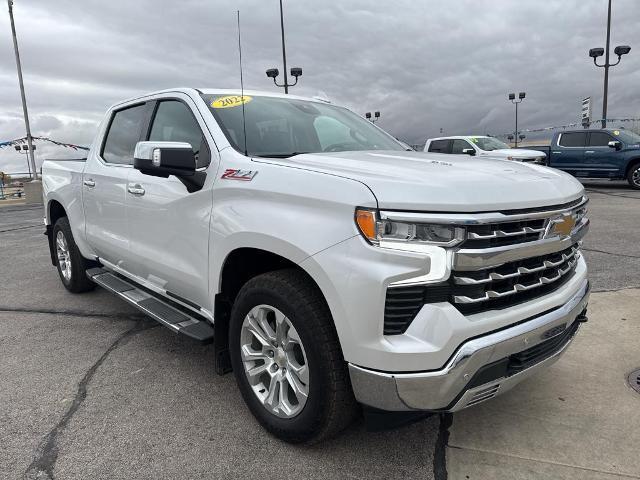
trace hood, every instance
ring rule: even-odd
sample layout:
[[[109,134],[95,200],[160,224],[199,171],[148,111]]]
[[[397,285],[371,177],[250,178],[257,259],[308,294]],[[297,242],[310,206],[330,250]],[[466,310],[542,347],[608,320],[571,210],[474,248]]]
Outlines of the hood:
[[[517,158],[533,158],[543,156],[547,157],[543,152],[535,150],[519,149],[499,149],[487,152],[488,155],[493,155],[497,154],[501,156],[511,156]]]
[[[367,185],[377,198],[379,208],[388,209],[423,211],[473,212],[534,208],[567,203],[581,196],[584,190],[583,186],[571,176],[561,171],[537,165],[506,160],[471,157],[467,155],[447,155],[418,152],[386,151],[347,152],[303,154],[284,159],[255,159],[255,161],[311,170],[353,179]]]

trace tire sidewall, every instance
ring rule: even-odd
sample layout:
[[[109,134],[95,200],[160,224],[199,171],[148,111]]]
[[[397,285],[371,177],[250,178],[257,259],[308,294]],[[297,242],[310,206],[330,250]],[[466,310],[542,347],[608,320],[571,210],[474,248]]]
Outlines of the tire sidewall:
[[[309,325],[301,320],[305,315],[304,308],[295,310],[291,302],[270,289],[259,287],[253,287],[245,294],[241,293],[235,303],[231,315],[229,335],[230,354],[235,377],[242,394],[247,404],[254,415],[268,431],[289,437],[291,441],[305,441],[310,435],[322,422],[325,412],[325,402],[324,387],[327,383],[326,373],[323,369],[322,346],[314,343],[312,333]],[[270,413],[260,402],[253,391],[246,376],[243,363],[240,354],[240,337],[242,324],[246,316],[253,307],[263,304],[269,305],[278,309],[288,318],[297,331],[304,346],[309,372],[309,395],[305,405],[300,413],[294,417],[289,419],[280,418]]]
[[[640,185],[634,183],[633,178],[634,173],[640,170],[640,163],[635,163],[637,164],[632,165],[629,171],[628,178],[627,177],[628,182],[632,188],[636,189],[640,189]]]

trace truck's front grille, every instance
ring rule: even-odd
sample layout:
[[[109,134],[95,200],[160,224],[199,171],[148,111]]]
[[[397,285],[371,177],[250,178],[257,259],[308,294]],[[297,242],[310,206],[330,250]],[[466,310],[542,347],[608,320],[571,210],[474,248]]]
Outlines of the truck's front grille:
[[[452,272],[451,282],[452,286],[450,294],[452,302],[457,309],[463,313],[470,314],[498,308],[504,308],[536,297],[550,292],[556,289],[571,277],[575,269],[579,255],[577,247],[573,246],[562,251],[547,255],[507,263],[495,268],[473,271]]]
[[[449,281],[434,285],[388,288],[386,297],[384,323],[384,335],[403,334],[422,306],[427,303],[450,302],[457,310],[466,315],[507,308],[553,292],[569,280],[574,273],[580,253],[576,244],[564,250],[551,254],[506,263],[498,267],[474,271],[453,271]]]
[[[466,227],[467,233],[467,239],[464,243],[464,248],[487,248],[517,244],[540,239],[544,232],[547,220],[543,218],[542,219],[520,220],[520,221],[486,224],[470,225]]]

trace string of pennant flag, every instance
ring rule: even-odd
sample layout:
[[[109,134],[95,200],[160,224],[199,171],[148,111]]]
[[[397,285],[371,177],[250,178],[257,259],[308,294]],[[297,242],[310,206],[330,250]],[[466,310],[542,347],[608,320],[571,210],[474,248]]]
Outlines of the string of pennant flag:
[[[572,123],[558,126],[550,126],[538,128],[530,129],[519,129],[518,132],[521,133],[536,133],[560,129],[575,128],[582,127],[584,124],[581,122],[576,122]],[[624,118],[620,119],[607,119],[606,122],[611,123],[640,122],[640,118]],[[603,120],[593,120],[589,122],[589,126],[595,124],[600,125]],[[513,135],[513,132],[509,132],[501,134],[495,136],[500,137],[506,137],[509,135]]]
[[[65,142],[60,142],[46,137],[32,136],[32,140],[43,141],[49,142],[55,145],[67,148],[71,148],[75,150],[89,150],[89,148],[87,147]],[[0,150],[6,147],[26,145],[27,143],[27,137],[23,137],[17,139],[6,141],[0,141]]]

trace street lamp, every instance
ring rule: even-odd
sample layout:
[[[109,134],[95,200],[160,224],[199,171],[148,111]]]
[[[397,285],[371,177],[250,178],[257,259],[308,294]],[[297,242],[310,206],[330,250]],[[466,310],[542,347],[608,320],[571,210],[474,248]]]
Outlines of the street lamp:
[[[31,145],[31,148],[29,148],[29,145],[24,144],[22,145],[15,145],[15,150],[20,154],[27,154],[31,151],[32,152],[36,150],[36,145],[34,144]],[[27,161],[29,175],[32,176],[30,163]]]
[[[276,68],[271,68],[266,70],[267,77],[272,78],[275,85],[284,89],[287,95],[289,87],[295,86],[298,82],[298,78],[302,75],[302,69],[298,67],[291,68],[290,75],[295,78],[295,82],[292,84],[288,84],[287,71],[285,40],[284,30],[283,11],[282,0],[279,1],[280,7],[281,33],[283,64],[284,69],[283,73],[284,77],[284,84],[277,84],[276,78],[279,74],[279,70]]]
[[[608,5],[607,31],[606,38],[606,52],[604,48],[591,48],[589,51],[589,55],[597,67],[601,67],[605,69],[604,82],[603,103],[602,128],[606,128],[608,91],[608,74],[609,68],[619,64],[622,56],[628,54],[631,50],[630,46],[623,45],[615,47],[614,54],[618,56],[617,62],[613,64],[609,62],[611,14],[611,0],[609,0]],[[605,54],[605,62],[602,66],[597,63],[597,58]]]
[[[373,123],[374,123],[379,120],[380,116],[380,111],[375,111],[372,119],[372,113],[370,112],[366,112],[365,114],[365,118]]]
[[[516,100],[515,93],[509,93],[508,98],[515,106],[515,144],[516,149],[518,145],[518,104],[522,102],[526,96],[526,92],[519,92],[518,96],[518,100]]]

